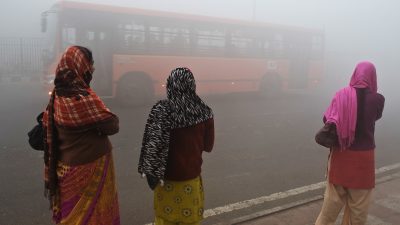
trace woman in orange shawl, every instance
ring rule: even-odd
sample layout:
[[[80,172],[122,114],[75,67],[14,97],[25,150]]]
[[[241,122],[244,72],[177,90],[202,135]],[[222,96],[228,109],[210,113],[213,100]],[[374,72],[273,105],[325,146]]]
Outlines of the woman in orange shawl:
[[[94,71],[92,53],[86,48],[78,46],[70,46],[63,54],[56,70],[56,76],[54,81],[55,87],[44,115],[43,120],[45,132],[45,153],[44,157],[45,167],[45,194],[49,198],[53,215],[53,221],[57,224],[86,225],[90,224],[97,225],[103,224],[108,225],[120,225],[118,200],[114,172],[113,160],[111,151],[112,147],[108,136],[117,133],[119,129],[118,117],[112,113],[90,87],[90,82]]]

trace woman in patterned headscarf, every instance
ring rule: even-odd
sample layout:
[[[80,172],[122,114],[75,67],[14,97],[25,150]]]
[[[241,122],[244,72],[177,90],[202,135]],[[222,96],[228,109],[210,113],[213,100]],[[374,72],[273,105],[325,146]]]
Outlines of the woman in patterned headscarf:
[[[384,104],[384,98],[381,94],[377,93],[377,84],[376,71],[374,65],[369,62],[365,61],[358,64],[353,73],[349,86],[338,91],[324,115],[324,122],[335,124],[338,136],[338,140],[339,146],[331,149],[328,170],[328,178],[324,201],[320,214],[317,219],[316,225],[334,225],[339,213],[343,207],[345,207],[343,221],[342,225],[361,225],[365,224],[368,212],[368,208],[372,191],[375,185],[375,142],[374,137],[375,123],[382,115]]]
[[[44,157],[45,167],[45,194],[49,198],[53,215],[53,221],[57,224],[78,224],[83,225],[94,224],[120,224],[117,192],[115,183],[113,161],[111,151],[112,147],[108,137],[118,132],[118,117],[112,113],[90,87],[90,82],[94,71],[92,53],[86,48],[78,46],[70,46],[63,54],[56,70],[56,76],[54,81],[55,87],[44,115],[43,120],[45,132],[45,153]]]
[[[177,68],[172,71],[167,81],[167,99],[160,101],[153,106],[146,124],[139,163],[138,171],[141,175],[146,177],[150,188],[154,190],[155,223],[159,225],[180,224],[199,224],[203,217],[204,197],[201,177],[202,151],[211,152],[214,142],[214,123],[212,110],[204,103],[196,93],[196,87],[194,77],[191,71],[186,68]]]

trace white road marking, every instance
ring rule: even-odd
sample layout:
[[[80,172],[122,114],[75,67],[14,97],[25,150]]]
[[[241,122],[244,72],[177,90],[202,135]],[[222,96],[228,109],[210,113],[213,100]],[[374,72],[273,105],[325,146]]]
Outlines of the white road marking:
[[[217,207],[213,209],[209,209],[204,212],[204,216],[205,218],[237,210],[242,209],[261,204],[267,202],[285,198],[303,193],[310,191],[319,189],[325,187],[325,180],[324,182],[320,182],[318,183],[289,190],[282,192],[275,193],[267,196],[263,196],[258,198],[242,201],[227,205],[219,207]]]
[[[368,215],[367,221],[366,225],[392,225],[392,223],[389,223],[382,220],[372,215]]]
[[[267,202],[285,198],[307,192],[319,189],[325,187],[325,181],[305,186],[289,190],[282,192],[275,193],[267,196],[263,196],[258,198],[247,200],[219,207],[213,209],[209,209],[204,212],[204,216],[205,218],[241,209],[247,208]],[[400,168],[400,163],[395,164],[379,168],[375,171],[377,175],[378,174],[389,171],[395,169]]]
[[[386,166],[380,168],[375,170],[375,173],[378,174],[388,171],[393,170],[399,168],[400,168],[400,163],[395,163],[397,164],[394,164]]]
[[[372,215],[368,215],[366,225],[391,225],[393,224],[384,221],[379,218]],[[341,225],[342,223],[343,213],[340,213],[337,220],[336,221],[335,225]]]
[[[395,195],[393,196],[389,196],[383,199],[376,200],[375,203],[376,203],[386,208],[388,208],[396,212],[400,213],[400,195]]]
[[[238,202],[218,207],[211,209],[205,210],[204,214],[204,218],[214,216],[233,211],[247,208],[268,202],[286,198],[292,196],[293,196],[311,191],[320,189],[325,187],[326,181],[321,182],[293,189],[282,192],[278,192],[270,195],[248,200]],[[391,165],[385,166],[375,170],[375,173],[378,174],[399,168],[400,168],[400,163]],[[391,225],[386,223],[381,224],[377,223],[380,225]],[[145,225],[152,225],[152,223],[149,223]],[[370,225],[376,225],[374,224],[367,224]]]

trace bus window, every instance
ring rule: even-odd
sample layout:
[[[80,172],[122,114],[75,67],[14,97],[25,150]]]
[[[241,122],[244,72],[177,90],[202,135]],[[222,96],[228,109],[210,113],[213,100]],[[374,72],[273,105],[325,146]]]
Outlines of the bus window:
[[[145,42],[145,26],[142,24],[138,23],[135,21],[131,21],[127,20],[129,21],[124,21],[120,22],[117,26],[116,43],[117,48],[121,53],[142,52],[146,49]]]
[[[145,26],[141,24],[137,24],[135,23],[133,24],[132,24],[130,32],[131,34],[131,42],[130,47],[134,47],[132,48],[138,47],[145,48]]]
[[[263,44],[263,49],[265,54],[267,55],[271,52],[270,51],[271,44],[269,40],[265,40]]]
[[[176,32],[174,38],[171,43],[173,48],[177,50],[179,54],[180,53],[183,54],[191,52],[190,51],[190,37],[189,30],[185,28],[178,28],[180,29],[175,29]]]
[[[321,58],[322,58],[323,46],[323,41],[321,36],[317,35],[312,37],[311,46],[311,56],[316,59]]]
[[[64,28],[63,28],[62,32],[63,40],[63,49],[64,49],[71,45],[76,45],[76,28],[68,27]]]
[[[237,30],[232,32],[232,36],[231,43],[234,50],[234,55],[237,55],[242,56],[247,55],[248,51],[248,47],[249,49],[252,41],[248,36],[247,38],[246,32],[244,32],[240,30]]]
[[[103,40],[101,41],[105,40],[106,36],[107,35],[103,32],[100,32],[99,35],[99,40]]]
[[[160,47],[162,47],[162,41],[163,37],[162,33],[163,33],[161,28],[158,26],[150,26],[149,29],[149,36],[148,41],[150,45],[150,49],[154,49],[160,51]]]
[[[124,32],[123,37],[126,48],[127,47],[131,49],[135,42],[138,42],[139,38],[138,37],[134,37],[133,32],[133,28],[131,24],[127,24],[123,26],[123,30]]]
[[[272,52],[273,56],[278,57],[283,57],[284,49],[284,42],[283,37],[282,35],[277,33],[277,34],[274,35],[272,46]]]
[[[312,50],[314,50],[318,51],[322,49],[322,38],[319,36],[313,36],[312,39]]]
[[[186,28],[181,28],[179,31],[178,36],[178,38],[177,36],[179,42],[177,43],[180,43],[185,51],[187,51],[189,49],[190,45],[190,30]]]
[[[203,54],[217,56],[223,55],[224,51],[225,43],[225,30],[223,29],[210,28],[208,29],[204,27],[201,27],[196,29],[196,34],[198,35],[197,42],[197,51],[199,54]]]
[[[87,31],[87,35],[86,36],[87,40],[92,41],[95,39],[95,33],[92,31]]]
[[[164,28],[163,37],[163,44],[167,47],[173,47],[173,42],[176,40],[177,36],[178,30],[177,28],[173,28],[167,27],[168,28]]]
[[[58,49],[60,46],[56,44],[59,29],[58,24],[58,14],[55,12],[50,13],[46,14],[47,18],[47,23],[46,40],[46,44],[47,44],[46,48],[42,53],[42,59],[45,66],[47,66],[52,63],[55,59]]]

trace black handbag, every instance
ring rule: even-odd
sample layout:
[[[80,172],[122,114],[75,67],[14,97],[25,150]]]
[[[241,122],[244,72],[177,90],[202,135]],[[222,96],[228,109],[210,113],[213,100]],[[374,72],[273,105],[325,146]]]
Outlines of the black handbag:
[[[36,119],[38,124],[33,127],[28,133],[28,137],[29,137],[28,141],[31,147],[35,150],[43,151],[44,149],[44,131],[42,122],[44,113],[43,112],[39,114]]]
[[[334,147],[339,146],[338,138],[337,134],[336,125],[333,123],[325,123],[325,125],[317,132],[315,136],[315,140],[318,144],[323,146],[327,148],[330,148]]]

